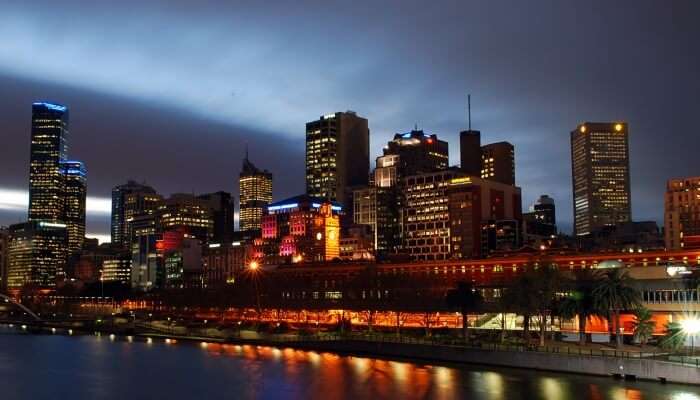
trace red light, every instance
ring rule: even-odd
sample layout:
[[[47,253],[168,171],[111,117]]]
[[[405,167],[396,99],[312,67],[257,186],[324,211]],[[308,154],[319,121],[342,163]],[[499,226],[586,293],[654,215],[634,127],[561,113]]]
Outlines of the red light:
[[[433,140],[434,139],[428,138],[427,141],[428,144],[432,144]]]

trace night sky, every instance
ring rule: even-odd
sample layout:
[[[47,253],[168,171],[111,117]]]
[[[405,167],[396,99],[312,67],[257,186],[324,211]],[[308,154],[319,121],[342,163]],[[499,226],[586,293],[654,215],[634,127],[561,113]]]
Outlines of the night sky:
[[[450,163],[459,164],[458,132],[466,128],[466,93],[472,93],[472,128],[481,130],[483,143],[506,140],[516,145],[516,181],[523,189],[523,209],[545,192],[556,199],[561,229],[570,231],[572,219],[569,132],[582,121],[625,120],[630,126],[633,219],[663,221],[663,195],[667,178],[700,175],[700,130],[696,118],[700,104],[700,3],[696,1],[437,1],[255,2],[162,0],[145,2],[2,1],[0,7],[0,225],[26,220],[31,103],[36,100],[51,100],[71,107],[69,158],[87,162],[89,204],[88,233],[108,234],[110,188],[131,178],[151,184],[162,193],[228,191],[237,195],[237,179],[246,142],[253,162],[273,172],[275,200],[304,192],[304,123],[329,112],[353,110],[370,121],[372,160],[394,134],[417,126],[450,142]]]

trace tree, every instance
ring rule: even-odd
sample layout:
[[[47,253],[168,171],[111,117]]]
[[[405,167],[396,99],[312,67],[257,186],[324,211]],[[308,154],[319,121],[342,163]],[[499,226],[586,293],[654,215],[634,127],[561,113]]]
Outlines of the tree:
[[[578,317],[579,344],[583,347],[586,343],[586,322],[591,316],[602,315],[597,306],[596,298],[594,294],[594,289],[600,281],[602,277],[600,270],[588,269],[581,269],[574,272],[573,277],[568,283],[569,294],[564,298],[560,304],[559,312],[563,317],[568,318]]]
[[[682,347],[685,343],[686,339],[686,335],[683,331],[682,326],[677,322],[670,322],[665,325],[665,334],[660,343],[661,347],[665,349],[672,350],[677,350]]]
[[[525,341],[529,343],[530,337],[530,320],[532,315],[538,308],[539,301],[535,289],[535,275],[528,270],[518,276],[504,292],[504,302],[509,305],[509,308],[516,313],[523,316],[523,333]]]
[[[563,279],[561,274],[556,266],[549,262],[546,262],[533,271],[534,277],[537,309],[540,317],[540,335],[539,342],[541,347],[545,345],[546,326],[547,316],[551,314],[553,310],[557,309],[557,302],[558,294],[562,288]]]
[[[448,291],[446,297],[447,306],[453,309],[458,309],[462,317],[462,335],[465,342],[468,340],[468,313],[477,311],[481,306],[483,302],[483,298],[480,292],[474,288],[470,282],[460,281],[462,282],[458,282],[457,287]]]
[[[633,323],[634,325],[634,335],[637,340],[639,340],[641,346],[644,347],[652,335],[655,327],[655,321],[652,320],[652,312],[648,309],[644,307],[638,307],[634,313],[635,319]]]
[[[627,272],[619,268],[615,268],[607,271],[604,277],[599,283],[594,291],[597,307],[603,310],[608,310],[613,320],[615,328],[616,347],[620,348],[622,345],[622,334],[620,324],[620,313],[625,310],[629,310],[637,307],[641,305],[641,297],[639,291],[632,286],[633,280],[629,276]]]

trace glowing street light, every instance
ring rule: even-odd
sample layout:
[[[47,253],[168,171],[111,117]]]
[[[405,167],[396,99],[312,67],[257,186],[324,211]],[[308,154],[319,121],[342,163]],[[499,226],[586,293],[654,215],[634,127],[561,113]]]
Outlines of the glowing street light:
[[[694,338],[700,331],[700,319],[696,318],[686,318],[680,322],[681,328],[683,332],[691,337],[691,347],[694,355]]]
[[[249,263],[249,269],[253,271],[255,271],[259,269],[259,263],[256,261],[254,260]]]

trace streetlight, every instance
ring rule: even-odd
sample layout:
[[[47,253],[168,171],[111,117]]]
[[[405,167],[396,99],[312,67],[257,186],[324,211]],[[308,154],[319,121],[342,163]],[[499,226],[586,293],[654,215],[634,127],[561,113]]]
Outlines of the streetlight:
[[[260,322],[262,317],[261,312],[260,296],[259,291],[256,273],[259,271],[260,265],[256,260],[252,260],[249,264],[248,267],[253,275],[253,279],[256,296],[257,307],[258,315],[258,322]]]
[[[696,318],[688,318],[680,321],[681,328],[683,332],[691,337],[691,346],[692,352],[694,355],[694,338],[700,331],[700,319]]]

